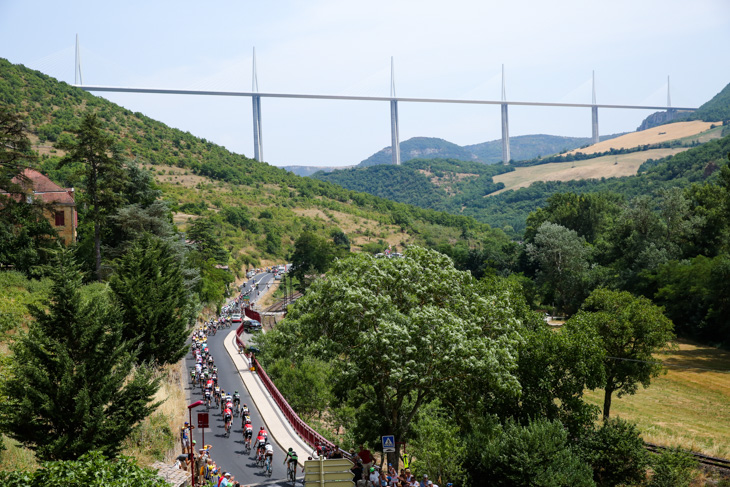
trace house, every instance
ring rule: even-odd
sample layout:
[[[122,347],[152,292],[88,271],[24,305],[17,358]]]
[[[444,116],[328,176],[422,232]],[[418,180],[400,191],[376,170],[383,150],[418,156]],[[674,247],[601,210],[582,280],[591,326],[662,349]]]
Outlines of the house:
[[[23,172],[23,178],[13,178],[12,182],[19,185],[22,189],[27,202],[39,200],[47,206],[43,213],[66,245],[70,245],[76,241],[77,219],[77,214],[73,188],[62,188],[47,177],[34,169],[26,168]],[[11,196],[19,202],[23,195],[14,194]]]

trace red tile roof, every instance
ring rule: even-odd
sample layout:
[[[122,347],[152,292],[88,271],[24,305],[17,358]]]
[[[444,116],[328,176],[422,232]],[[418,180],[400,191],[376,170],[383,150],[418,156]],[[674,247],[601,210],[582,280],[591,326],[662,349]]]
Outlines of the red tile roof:
[[[24,178],[17,177],[13,178],[12,182],[18,184],[28,193],[32,190],[34,197],[40,197],[45,203],[66,204],[75,205],[73,188],[62,188],[52,181],[46,176],[34,169],[26,168],[23,172]]]

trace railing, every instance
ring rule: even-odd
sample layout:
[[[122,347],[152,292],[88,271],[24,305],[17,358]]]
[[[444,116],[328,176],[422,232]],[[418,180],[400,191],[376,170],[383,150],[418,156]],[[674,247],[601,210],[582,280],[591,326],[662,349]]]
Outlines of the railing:
[[[246,307],[248,308],[244,308],[244,310],[245,316],[253,320],[255,320],[261,322],[261,316],[258,312],[254,311],[250,308]]]
[[[314,448],[318,445],[326,445],[331,452],[335,445],[318,433],[300,418],[291,407],[261,366],[255,356],[251,355],[250,360],[258,375],[264,385],[289,422],[292,427],[305,442]],[[243,332],[243,325],[240,325],[236,332],[236,341],[239,347],[243,349],[246,354],[246,346],[241,336]],[[344,456],[350,457],[348,453],[341,450]]]

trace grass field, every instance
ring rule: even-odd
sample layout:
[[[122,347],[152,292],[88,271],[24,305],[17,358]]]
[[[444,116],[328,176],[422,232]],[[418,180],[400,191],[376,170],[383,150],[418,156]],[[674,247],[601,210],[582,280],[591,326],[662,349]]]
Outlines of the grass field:
[[[622,136],[600,142],[585,148],[577,149],[567,152],[567,154],[579,152],[586,154],[590,154],[609,151],[612,148],[634,148],[642,145],[655,144],[694,136],[703,132],[710,130],[712,125],[722,125],[718,122],[688,121],[690,122],[678,122],[659,126],[648,129],[642,131],[629,133]]]
[[[635,175],[640,165],[648,159],[657,159],[678,153],[686,150],[689,148],[667,148],[665,149],[655,149],[613,156],[604,156],[580,161],[542,164],[534,166],[515,168],[515,171],[501,174],[493,177],[494,182],[501,182],[505,183],[505,188],[489,195],[493,195],[504,191],[526,187],[537,181],[564,181],[580,179],[594,179],[629,176]]]
[[[668,366],[666,374],[654,379],[648,389],[640,389],[634,396],[613,397],[611,417],[620,417],[637,423],[646,441],[669,446],[676,446],[724,458],[730,458],[730,352],[681,340],[678,350],[657,354]],[[590,392],[586,396],[589,401],[601,407],[603,400],[603,390]]]

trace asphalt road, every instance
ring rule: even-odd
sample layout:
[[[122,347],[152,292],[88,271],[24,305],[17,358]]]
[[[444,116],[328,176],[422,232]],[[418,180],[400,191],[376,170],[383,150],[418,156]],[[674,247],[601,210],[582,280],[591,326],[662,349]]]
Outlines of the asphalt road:
[[[283,480],[286,475],[286,467],[282,464],[285,455],[276,442],[272,441],[274,450],[273,473],[271,479],[264,475],[263,469],[256,466],[254,452],[248,455],[244,454],[243,430],[241,417],[234,417],[230,438],[225,438],[224,422],[219,410],[213,405],[209,412],[210,431],[205,432],[205,444],[212,445],[211,456],[215,463],[225,471],[229,471],[242,485],[265,483],[271,485],[278,484],[291,485]],[[208,346],[218,368],[219,380],[222,389],[232,394],[236,390],[240,392],[242,404],[248,405],[254,430],[254,442],[256,433],[263,422],[260,414],[248,393],[223,343],[224,339],[233,328],[224,328],[208,339]],[[186,387],[186,393],[189,404],[204,398],[200,387],[192,387],[189,383]],[[258,290],[263,292],[263,287],[274,275],[259,274],[254,279],[262,281]],[[192,431],[199,449],[204,443],[201,432],[197,428]],[[193,410],[193,424],[197,426],[197,413],[206,411],[206,406],[199,406]],[[189,370],[194,367],[193,354],[189,352],[186,362],[189,382]],[[260,297],[260,293],[254,290],[255,294],[251,294],[252,302]]]

